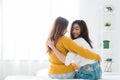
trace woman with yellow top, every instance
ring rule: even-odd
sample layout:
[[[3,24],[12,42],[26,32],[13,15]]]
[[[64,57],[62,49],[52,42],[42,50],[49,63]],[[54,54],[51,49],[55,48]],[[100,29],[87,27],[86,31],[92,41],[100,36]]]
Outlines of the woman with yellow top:
[[[68,52],[66,56],[59,52],[60,51],[55,52],[56,51],[54,44],[54,41],[49,40],[48,43],[49,46],[57,55],[56,55],[61,62],[62,62],[67,66],[71,64],[73,65],[76,71],[75,71],[76,73],[74,78],[77,79],[84,79],[97,80],[101,78],[102,72],[99,62],[95,60],[91,60],[83,57],[79,55],[72,52]],[[93,45],[92,47],[91,41],[89,37],[89,33],[86,22],[83,20],[75,20],[72,24],[70,32],[70,36],[72,40],[73,40],[79,45],[81,45],[86,48],[90,50],[93,50]],[[55,51],[54,50],[55,48]]]
[[[75,53],[85,58],[92,60],[96,60],[96,61],[100,60],[100,56],[97,54],[89,50],[84,48],[81,46],[80,46],[73,41],[73,40],[66,36],[63,35],[67,32],[68,20],[66,20],[66,19],[62,17],[58,17],[55,21],[52,29],[48,37],[47,43],[50,40],[54,41],[55,47],[57,48],[51,49],[46,43],[47,49],[48,54],[49,52],[49,57],[50,67],[48,75],[49,73],[49,77],[51,77],[53,79],[73,79],[75,75],[75,70],[73,65],[71,64],[67,66],[58,59],[56,55],[57,55],[57,51],[59,50],[62,54],[66,56],[68,51]],[[63,59],[65,59],[64,57]]]

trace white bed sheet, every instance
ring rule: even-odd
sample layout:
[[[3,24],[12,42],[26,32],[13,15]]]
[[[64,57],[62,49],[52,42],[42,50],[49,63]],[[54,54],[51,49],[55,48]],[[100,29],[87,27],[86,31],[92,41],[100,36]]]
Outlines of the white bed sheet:
[[[46,77],[44,76],[9,76],[4,79],[6,80],[49,80],[47,76]]]
[[[47,76],[45,77],[46,76],[41,77],[43,76],[9,76],[4,79],[6,80],[50,80]],[[102,79],[99,80],[120,80],[120,75],[111,75],[109,76],[103,76]],[[84,79],[80,79],[78,80],[82,80]]]

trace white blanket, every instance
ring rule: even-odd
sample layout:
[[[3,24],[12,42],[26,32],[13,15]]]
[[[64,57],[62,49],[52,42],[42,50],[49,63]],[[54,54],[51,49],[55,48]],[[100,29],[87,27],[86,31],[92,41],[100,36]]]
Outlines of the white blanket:
[[[42,76],[44,77],[41,76],[41,77],[34,76],[9,76],[4,80],[49,80],[49,78],[47,77]],[[111,76],[103,76],[102,79],[99,80],[120,80],[120,75],[113,75]],[[82,80],[84,79],[80,79],[78,80]]]
[[[4,79],[6,80],[49,80],[47,76],[46,77],[44,76],[38,76],[40,77],[36,76],[9,76]]]

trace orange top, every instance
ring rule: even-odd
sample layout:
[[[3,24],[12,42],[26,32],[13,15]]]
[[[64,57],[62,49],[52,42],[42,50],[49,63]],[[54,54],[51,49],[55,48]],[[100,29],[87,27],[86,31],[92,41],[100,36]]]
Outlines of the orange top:
[[[101,57],[97,54],[89,50],[84,48],[81,46],[80,46],[73,41],[73,40],[66,36],[62,36],[58,41],[56,45],[56,47],[62,54],[66,56],[67,52],[70,51],[79,55],[85,58],[93,60],[99,60],[100,58]],[[49,74],[64,74],[69,72],[74,71],[74,67],[71,65],[67,66],[63,64],[65,63],[63,63],[58,59],[53,51],[51,51],[51,53],[49,55],[49,59],[50,65]]]

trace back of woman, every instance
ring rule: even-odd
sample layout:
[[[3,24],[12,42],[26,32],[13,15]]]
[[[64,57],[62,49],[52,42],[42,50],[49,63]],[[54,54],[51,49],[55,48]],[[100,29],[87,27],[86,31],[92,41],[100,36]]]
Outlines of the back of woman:
[[[93,52],[88,50],[89,49],[86,49],[81,46],[80,46],[77,44],[71,39],[66,36],[64,36],[67,31],[68,22],[65,18],[59,17],[55,20],[55,21],[52,29],[47,41],[50,39],[50,40],[54,41],[55,45],[55,46],[62,54],[66,56],[67,52],[70,51],[82,56],[83,57],[93,60],[100,60],[100,56],[97,54]],[[57,49],[53,48],[55,49],[51,49],[46,43],[47,49],[48,54],[49,52],[49,58],[50,66],[49,73],[48,73],[51,78],[54,79],[73,79],[75,75],[74,67],[72,65],[66,66],[57,58],[55,51]]]

